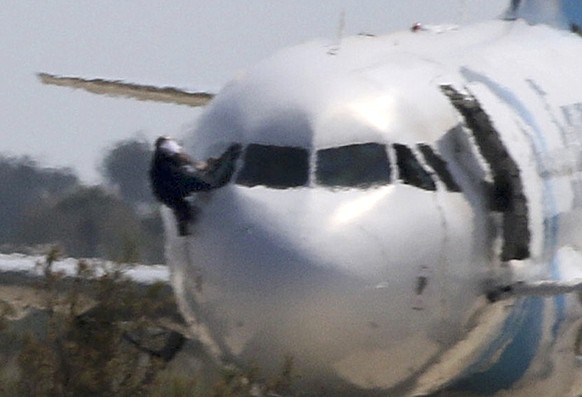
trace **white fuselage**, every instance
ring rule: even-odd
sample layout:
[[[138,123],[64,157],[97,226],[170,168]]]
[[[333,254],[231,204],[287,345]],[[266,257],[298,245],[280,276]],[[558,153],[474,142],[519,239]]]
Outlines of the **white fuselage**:
[[[182,240],[169,227],[168,256],[179,301],[211,351],[237,362],[256,362],[265,370],[278,366],[286,355],[291,356],[303,383],[352,395],[379,392],[386,394],[427,393],[446,386],[486,394],[514,387],[523,376],[542,369],[536,362],[547,359],[568,325],[569,302],[564,297],[512,299],[492,304],[485,297],[489,285],[519,278],[562,278],[561,248],[577,249],[582,191],[579,154],[582,134],[582,39],[570,33],[522,23],[497,21],[466,28],[437,28],[378,37],[361,36],[345,39],[332,49],[326,42],[313,42],[279,52],[226,87],[208,107],[188,146],[194,158],[214,156],[235,141],[246,147],[232,183],[214,192],[198,194],[194,201],[201,211],[192,236]],[[502,141],[493,150],[508,153],[520,172],[510,176],[511,187],[521,193],[509,200],[515,218],[526,223],[529,236],[512,239],[505,212],[491,209],[489,195],[499,167],[482,149],[466,118],[443,92],[444,84],[477,101]],[[458,188],[447,186],[445,171],[438,170],[423,151],[427,147],[444,162]],[[527,257],[501,259],[505,244],[527,244]],[[290,171],[279,180],[281,169]],[[502,381],[492,386],[493,377]]]

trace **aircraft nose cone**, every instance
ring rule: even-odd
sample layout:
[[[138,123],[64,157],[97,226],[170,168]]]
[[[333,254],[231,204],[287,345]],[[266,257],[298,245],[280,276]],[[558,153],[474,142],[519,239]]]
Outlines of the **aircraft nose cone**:
[[[402,383],[423,369],[456,334],[447,335],[437,275],[420,264],[436,259],[442,239],[433,235],[441,220],[420,214],[426,223],[407,226],[417,239],[411,239],[406,228],[396,228],[397,212],[388,210],[396,203],[390,185],[368,192],[345,193],[346,199],[338,203],[336,193],[330,192],[314,195],[310,188],[282,192],[231,186],[213,193],[210,200],[201,199],[202,215],[189,239],[169,238],[169,262],[174,270],[174,286],[196,323],[207,329],[220,353],[239,362],[256,363],[263,369],[278,368],[286,355],[292,357],[304,382],[352,390],[387,389]]]

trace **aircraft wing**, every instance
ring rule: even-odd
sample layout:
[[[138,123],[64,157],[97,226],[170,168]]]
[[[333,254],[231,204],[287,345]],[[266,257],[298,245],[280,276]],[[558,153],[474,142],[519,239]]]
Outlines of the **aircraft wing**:
[[[142,85],[115,80],[93,79],[86,79],[78,77],[72,77],[60,76],[44,73],[40,73],[37,75],[43,84],[61,86],[85,90],[95,94],[113,96],[122,96],[144,101],[151,101],[169,103],[194,107],[199,107],[207,105],[213,98],[214,94],[203,92],[191,92],[173,87],[159,87],[148,85]]]

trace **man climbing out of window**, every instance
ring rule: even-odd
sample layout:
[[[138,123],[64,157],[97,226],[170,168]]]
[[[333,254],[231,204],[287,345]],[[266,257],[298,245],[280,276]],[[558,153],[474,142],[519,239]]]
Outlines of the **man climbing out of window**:
[[[234,165],[241,152],[241,147],[237,144],[232,145],[218,158],[211,158],[204,162],[195,162],[184,152],[182,147],[174,140],[168,137],[159,137],[155,143],[155,148],[150,169],[150,180],[153,192],[157,199],[171,209],[176,217],[179,236],[191,235],[190,226],[195,219],[197,209],[187,200],[190,193],[210,191],[224,186],[229,182],[234,172]]]

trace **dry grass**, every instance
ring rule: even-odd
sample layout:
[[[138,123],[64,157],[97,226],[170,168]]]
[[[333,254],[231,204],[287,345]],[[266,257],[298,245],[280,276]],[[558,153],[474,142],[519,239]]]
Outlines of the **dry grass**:
[[[52,266],[59,256],[58,249],[51,249],[43,262],[44,275],[40,289],[44,290],[47,301],[45,310],[25,325],[26,332],[12,330],[8,318],[14,314],[9,303],[0,301],[0,363],[0,396],[44,397],[81,396],[222,397],[249,397],[258,395],[269,396],[293,396],[292,385],[294,378],[292,358],[285,359],[279,374],[270,378],[262,378],[257,367],[244,370],[229,367],[213,371],[197,371],[181,363],[173,365],[172,361],[182,348],[186,340],[180,334],[160,327],[153,319],[175,304],[171,295],[164,294],[160,285],[153,285],[145,291],[139,290],[123,276],[124,265],[104,269],[97,275],[94,265],[79,260],[76,278],[63,290],[63,275],[53,271]]]

